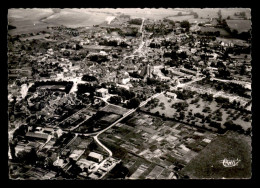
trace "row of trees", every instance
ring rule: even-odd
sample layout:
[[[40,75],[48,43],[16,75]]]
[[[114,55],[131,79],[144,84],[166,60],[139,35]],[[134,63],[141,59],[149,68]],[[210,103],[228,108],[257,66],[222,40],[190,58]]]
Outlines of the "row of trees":
[[[89,60],[92,61],[94,61],[100,64],[100,63],[105,62],[109,60],[107,56],[102,55],[98,54],[93,54],[89,56]]]
[[[86,93],[90,93],[90,96],[94,96],[94,93],[96,89],[98,86],[97,84],[92,85],[89,83],[85,84],[78,84],[77,87],[77,95],[79,95],[79,96],[84,94]]]
[[[131,99],[127,102],[126,107],[132,109],[130,108],[135,108],[139,107],[140,103],[140,99],[136,98],[133,98]]]
[[[71,81],[42,81],[38,82],[38,81],[34,83],[35,84],[31,86],[28,91],[33,93],[34,92],[35,92],[37,87],[49,85],[51,86],[52,85],[61,85],[66,87],[64,88],[66,89],[62,90],[56,88],[52,88],[48,89],[51,90],[66,91],[64,92],[68,93],[73,85],[73,82]]]
[[[172,108],[178,109],[177,110],[177,112],[183,111],[187,109],[188,105],[189,106],[187,102],[180,102],[172,104]]]
[[[194,94],[196,94],[196,92],[188,90],[178,91],[178,90],[174,92],[177,94],[177,98],[184,100],[186,100],[190,98],[193,98]]]
[[[126,104],[124,104],[124,107],[132,109],[130,108],[137,108],[140,104],[140,99],[136,97],[131,98],[129,101],[128,100]],[[125,98],[126,97],[116,96],[111,96],[109,100],[110,103],[115,104],[117,105],[121,103],[122,99],[124,102]]]
[[[137,19],[132,19],[128,21],[129,24],[140,25],[142,24],[142,19],[140,18],[135,18]]]
[[[84,76],[83,74],[82,80],[85,81],[97,81],[97,78],[94,76],[90,76],[92,75],[85,74]]]
[[[205,94],[200,94],[200,96],[203,100],[211,102],[213,101],[213,94],[203,93]]]
[[[216,38],[210,38],[214,41],[215,41],[217,36],[218,38],[220,35],[220,31],[207,31],[201,32],[203,31],[198,31],[196,32],[200,35],[210,36],[214,36]]]
[[[246,13],[244,12],[238,12],[234,13],[234,16],[243,17],[241,18],[247,19]]]
[[[100,40],[99,45],[109,46],[118,47],[116,46],[125,47],[130,46],[125,42],[123,41],[119,42],[116,40],[109,40],[105,39],[101,41]]]
[[[132,27],[125,27],[127,28],[120,29],[118,30],[118,34],[123,37],[128,36],[137,37],[141,35],[138,30],[138,28]]]
[[[117,95],[122,97],[126,100],[128,100],[134,97],[135,97],[135,93],[124,88],[121,88],[113,86],[109,88],[108,87],[108,92],[111,94],[117,94]]]

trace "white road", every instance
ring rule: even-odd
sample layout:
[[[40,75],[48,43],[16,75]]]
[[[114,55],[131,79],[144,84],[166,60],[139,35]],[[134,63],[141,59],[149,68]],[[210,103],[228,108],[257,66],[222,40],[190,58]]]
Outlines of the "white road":
[[[110,158],[112,156],[112,152],[98,140],[98,136],[114,126],[126,117],[128,116],[137,110],[137,108],[130,110],[124,114],[123,113],[123,117],[119,119],[108,127],[100,131],[93,137],[94,139],[97,143],[98,144],[105,150],[108,152]],[[141,102],[139,106],[137,107],[139,108],[147,104],[147,102],[156,97],[157,97],[163,93],[162,91],[161,93],[157,93],[149,98],[145,101]]]
[[[205,78],[205,76],[201,77],[200,77],[185,83],[181,84],[180,84],[176,87],[180,88],[178,87],[183,87],[193,83],[201,80]]]

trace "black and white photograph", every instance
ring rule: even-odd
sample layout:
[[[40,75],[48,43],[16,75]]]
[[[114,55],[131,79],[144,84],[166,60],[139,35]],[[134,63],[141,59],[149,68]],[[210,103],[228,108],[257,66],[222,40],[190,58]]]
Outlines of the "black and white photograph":
[[[7,18],[7,33],[8,111],[8,175],[11,180],[146,180],[233,179],[252,179],[252,60],[251,54],[252,35],[251,8],[168,8],[9,8]]]

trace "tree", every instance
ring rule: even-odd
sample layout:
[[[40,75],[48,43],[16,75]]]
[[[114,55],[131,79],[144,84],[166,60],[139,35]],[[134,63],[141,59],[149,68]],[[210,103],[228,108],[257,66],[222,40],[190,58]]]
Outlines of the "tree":
[[[186,31],[189,31],[190,27],[190,25],[189,21],[185,20],[181,22],[180,25],[181,27],[186,29]]]
[[[12,159],[16,159],[15,150],[15,148],[16,144],[12,141],[10,144],[10,151]]]
[[[195,12],[194,11],[193,15],[195,19],[198,18],[198,14]]]
[[[182,12],[178,12],[177,16],[178,14],[178,16],[182,16]]]
[[[28,125],[21,125],[18,129],[17,128],[13,134],[13,136],[14,138],[18,136],[24,136],[28,130]]]
[[[37,153],[36,155],[36,150],[37,149],[33,148],[28,152],[25,151],[19,152],[17,157],[19,161],[24,162],[26,164],[35,164],[38,158]]]
[[[234,124],[233,121],[230,120],[230,121],[225,122],[224,125],[226,128],[230,129],[233,125]]]
[[[231,74],[230,75],[230,71],[228,69],[219,67],[218,70],[218,77],[220,78],[229,79]]]
[[[232,33],[234,37],[235,35],[235,38],[238,34],[238,30],[236,29],[234,29]]]
[[[222,19],[222,14],[220,9],[217,14],[218,14],[219,19],[220,23]]]
[[[107,88],[107,87],[106,83],[102,83],[101,86],[103,88]]]
[[[250,135],[252,131],[251,128],[248,128],[245,132],[246,135]]]
[[[137,98],[133,98],[129,100],[127,104],[127,107],[130,108],[137,108],[140,104],[140,100]]]
[[[98,148],[97,144],[93,141],[89,144],[88,148],[92,151],[97,149]]]
[[[240,75],[245,75],[246,71],[246,67],[247,68],[245,64],[244,63],[241,67],[240,71]]]
[[[161,86],[156,86],[155,91],[158,93],[160,93],[162,90]]]
[[[110,102],[110,103],[114,104],[118,104],[121,103],[122,98],[119,96],[111,96],[109,100]]]
[[[180,57],[182,59],[186,59],[188,57],[186,52],[184,51],[182,52],[177,56]]]
[[[83,47],[78,44],[75,45],[75,50],[78,50],[82,48]]]
[[[221,124],[217,122],[213,121],[210,122],[210,126],[211,126],[218,129],[221,128]]]
[[[210,102],[213,101],[213,94],[210,94],[207,93],[199,95],[205,100]]]
[[[110,171],[111,177],[108,178],[114,179],[121,178],[125,178],[125,176],[129,174],[129,170],[128,168],[124,166],[122,162],[121,162],[118,164]]]
[[[122,47],[127,47],[128,45],[126,42],[122,41],[119,45]]]
[[[82,170],[79,166],[79,164],[78,166],[74,160],[72,160],[71,163],[72,166],[71,167],[69,170],[69,171],[73,177],[76,177],[80,172],[81,174]]]
[[[240,12],[240,16],[246,18],[246,13],[244,12]]]
[[[243,128],[241,126],[234,123],[232,122],[234,121],[228,121],[223,125],[228,129],[234,131],[243,132]]]
[[[185,117],[185,113],[184,112],[180,112],[179,117],[182,121]]]

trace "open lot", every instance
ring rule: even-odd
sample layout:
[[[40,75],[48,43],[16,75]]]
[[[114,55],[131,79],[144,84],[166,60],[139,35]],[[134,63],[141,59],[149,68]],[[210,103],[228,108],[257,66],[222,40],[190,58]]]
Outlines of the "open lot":
[[[251,141],[250,137],[246,137],[246,136],[235,133],[227,133],[226,135],[220,136],[216,140],[211,143],[194,159],[182,170],[182,173],[187,174],[190,178],[194,179],[207,178],[251,178]],[[240,161],[237,166],[229,167],[225,167],[221,161],[225,159],[230,160],[234,160],[238,159]]]

